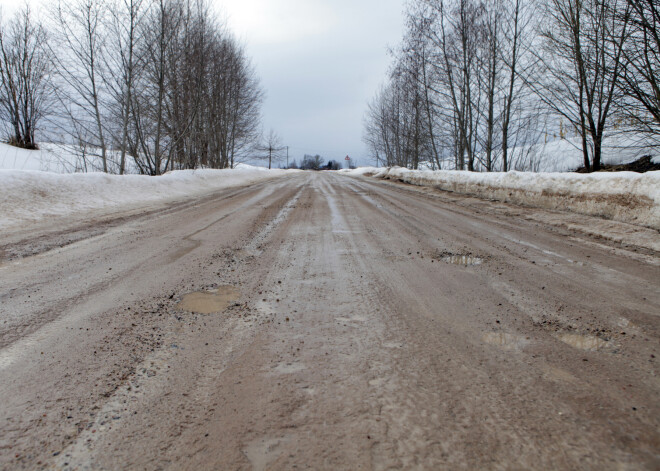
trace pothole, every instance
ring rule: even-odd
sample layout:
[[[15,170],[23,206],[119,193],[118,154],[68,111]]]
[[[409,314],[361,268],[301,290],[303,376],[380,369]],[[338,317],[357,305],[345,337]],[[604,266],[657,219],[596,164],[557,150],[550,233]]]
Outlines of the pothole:
[[[178,309],[190,312],[202,314],[209,314],[221,312],[228,308],[230,304],[238,299],[240,295],[240,291],[236,288],[232,286],[221,286],[213,290],[202,291],[186,294],[183,298],[177,305]]]
[[[444,262],[455,265],[464,266],[474,266],[482,264],[484,260],[483,258],[476,256],[470,253],[460,253],[458,254],[444,251],[440,254],[438,258]]]
[[[507,333],[499,332],[490,332],[482,335],[482,340],[486,343],[500,347],[506,350],[510,350],[517,351],[522,350],[525,346],[529,344],[529,340],[523,337]]]
[[[561,341],[576,348],[587,351],[598,351],[608,346],[608,342],[600,338],[594,336],[590,336],[571,333],[566,333],[564,334],[560,334],[556,337]]]

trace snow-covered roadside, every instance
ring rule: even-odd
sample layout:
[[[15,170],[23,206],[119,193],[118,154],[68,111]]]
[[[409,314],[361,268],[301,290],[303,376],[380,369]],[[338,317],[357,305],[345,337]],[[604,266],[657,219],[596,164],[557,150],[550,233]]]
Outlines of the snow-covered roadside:
[[[135,209],[151,205],[204,194],[220,189],[252,184],[266,179],[282,176],[293,171],[279,170],[270,170],[263,168],[240,165],[234,170],[214,170],[176,171],[157,177],[133,175],[116,176],[98,173],[60,174],[36,171],[14,170],[0,170],[0,230],[16,227],[27,222],[35,222],[48,217],[63,217],[75,214],[98,213],[106,214],[115,211]]]
[[[415,185],[428,186],[440,189],[499,201],[557,210],[562,210],[625,222],[660,230],[660,171],[643,173],[623,172],[582,174],[570,173],[537,173],[519,172],[497,173],[479,173],[460,171],[434,171],[420,170],[416,171],[395,167],[393,168],[362,168],[340,171],[350,175],[360,175],[401,181]]]
[[[90,148],[86,150],[87,154],[83,157],[80,149],[72,145],[49,143],[39,143],[39,150],[29,150],[15,147],[4,143],[0,143],[0,169],[13,170],[32,170],[57,173],[70,173],[103,171],[103,167],[98,148]],[[108,150],[108,163],[110,173],[118,174],[120,155],[118,151]],[[129,155],[126,161],[125,173],[132,174],[139,174],[138,170],[133,159]]]

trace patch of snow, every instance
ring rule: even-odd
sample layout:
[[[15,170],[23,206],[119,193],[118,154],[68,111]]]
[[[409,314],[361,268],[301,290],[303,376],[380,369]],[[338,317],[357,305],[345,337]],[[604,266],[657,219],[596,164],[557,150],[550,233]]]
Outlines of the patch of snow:
[[[359,167],[355,169],[341,169],[337,171],[340,173],[344,173],[352,175],[382,177],[390,170],[386,167],[375,168],[377,167]]]
[[[85,156],[77,146],[63,144],[39,143],[39,150],[30,150],[18,148],[4,143],[0,143],[0,169],[29,170],[62,173],[94,172],[103,170],[102,160],[96,149],[91,148],[87,150]],[[108,166],[111,173],[119,173],[120,151],[109,150],[107,154]],[[125,173],[139,173],[132,157],[126,155]]]

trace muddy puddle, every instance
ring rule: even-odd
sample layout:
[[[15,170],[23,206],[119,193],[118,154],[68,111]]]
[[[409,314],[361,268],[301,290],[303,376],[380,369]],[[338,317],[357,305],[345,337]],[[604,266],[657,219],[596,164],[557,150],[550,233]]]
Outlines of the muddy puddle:
[[[464,266],[474,266],[479,265],[483,263],[483,259],[479,257],[468,254],[451,254],[443,256],[441,260],[447,263],[455,265]]]
[[[238,289],[232,286],[221,286],[213,290],[203,291],[186,294],[183,298],[177,305],[178,309],[191,312],[203,314],[210,314],[224,311],[231,303],[236,301],[239,297],[240,293]]]
[[[483,335],[482,339],[485,343],[496,346],[506,350],[517,351],[521,350],[530,343],[528,339],[524,337],[502,332],[490,332]]]
[[[606,347],[610,344],[606,341],[597,337],[570,333],[557,335],[557,338],[561,341],[576,348],[587,351],[597,351]]]

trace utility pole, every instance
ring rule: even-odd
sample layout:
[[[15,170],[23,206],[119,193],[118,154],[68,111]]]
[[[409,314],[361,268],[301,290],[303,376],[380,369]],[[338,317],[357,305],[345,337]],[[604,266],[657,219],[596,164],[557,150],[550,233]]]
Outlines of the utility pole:
[[[286,156],[286,167],[288,170],[289,166],[289,146],[286,146],[287,155]]]

